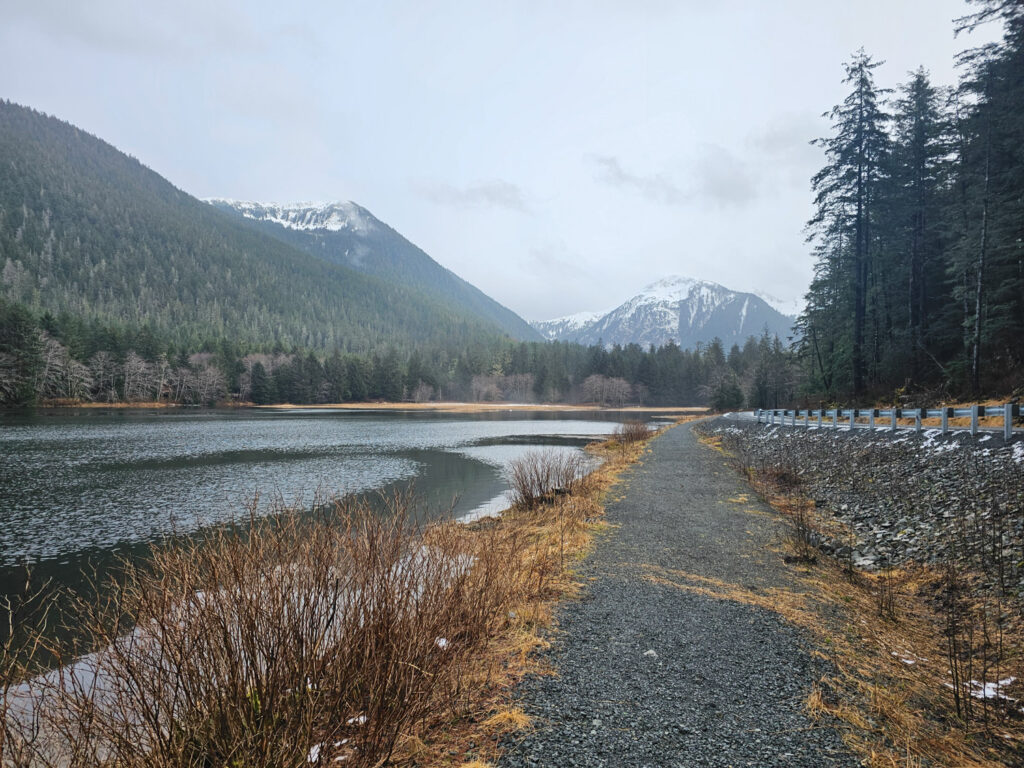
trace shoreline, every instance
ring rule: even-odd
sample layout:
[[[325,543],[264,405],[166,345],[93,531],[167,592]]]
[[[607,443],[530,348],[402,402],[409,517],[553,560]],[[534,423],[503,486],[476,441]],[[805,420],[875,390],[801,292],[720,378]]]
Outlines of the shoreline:
[[[602,406],[595,404],[555,404],[500,402],[460,402],[456,401],[416,403],[392,402],[375,402],[303,405],[287,404],[250,406],[257,409],[298,410],[343,410],[366,411],[382,410],[399,411],[430,411],[454,413],[477,412],[528,411],[571,412],[648,413],[690,415],[708,413],[708,408],[697,406],[682,406],[678,407],[660,406],[626,406],[620,407]]]
[[[238,410],[243,409],[288,411],[297,410],[401,411],[429,411],[443,413],[475,413],[516,411],[531,412],[590,412],[650,414],[688,416],[709,414],[709,409],[702,406],[638,406],[634,405],[617,407],[591,404],[492,402],[468,402],[450,401],[421,403],[389,401],[316,404],[300,404],[286,403],[262,405],[250,403],[219,403],[211,407],[190,405],[173,402],[120,402],[112,403],[55,401],[36,404],[33,408],[45,410],[121,410],[184,409],[193,408],[201,410]]]

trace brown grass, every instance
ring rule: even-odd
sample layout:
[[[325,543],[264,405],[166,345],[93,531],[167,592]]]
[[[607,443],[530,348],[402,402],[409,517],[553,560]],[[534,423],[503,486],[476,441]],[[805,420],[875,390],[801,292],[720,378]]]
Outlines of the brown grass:
[[[98,654],[57,674],[32,678],[31,642],[42,642],[45,627],[0,650],[0,693],[19,679],[32,679],[12,700],[15,711],[32,701],[33,720],[0,710],[0,765],[133,766],[247,766],[307,766],[311,748],[318,747],[320,765],[341,757],[347,765],[457,765],[495,758],[501,734],[530,726],[528,717],[510,705],[512,686],[527,672],[545,673],[537,658],[554,601],[577,591],[572,565],[587,552],[602,515],[602,499],[622,468],[642,456],[642,442],[624,450],[608,442],[590,449],[606,461],[600,469],[572,484],[572,493],[546,496],[541,503],[516,505],[499,520],[486,519],[465,527],[449,521],[419,526],[409,497],[390,498],[386,515],[343,500],[320,506],[312,517],[282,508],[277,516],[211,532],[202,542],[163,547],[145,565],[126,565],[124,578],[107,586],[102,604],[79,600],[72,613],[77,631]],[[102,684],[88,684],[93,672]]]
[[[708,411],[702,407],[648,407],[644,406],[602,407],[590,405],[555,403],[471,402],[382,402],[372,402],[298,405],[294,404],[281,404],[254,406],[259,408],[280,409],[329,409],[352,410],[380,410],[460,412],[531,411],[562,411],[569,412],[578,411],[638,414],[655,414],[680,417],[705,415]]]
[[[820,680],[805,702],[811,715],[836,717],[845,727],[844,738],[873,768],[915,767],[923,765],[976,768],[1024,764],[1024,719],[1014,707],[973,699],[974,707],[985,707],[987,716],[964,720],[951,693],[948,619],[943,605],[949,577],[938,567],[887,568],[880,573],[853,572],[851,564],[820,557],[814,564],[795,558],[796,589],[760,592],[683,573],[649,568],[649,578],[714,597],[742,602],[776,612],[814,635],[819,655],[830,662],[835,672]],[[817,530],[830,522],[815,514],[813,504],[792,485],[751,467],[748,473],[756,491],[790,521],[798,511],[810,516],[810,524]],[[1024,628],[1018,611],[1001,625],[1000,666],[986,669],[979,663],[972,673],[977,679],[1024,678]],[[966,601],[960,608],[968,623],[992,608],[980,589],[965,586]],[[1004,691],[1015,698],[1024,698],[1024,687],[1019,682]]]

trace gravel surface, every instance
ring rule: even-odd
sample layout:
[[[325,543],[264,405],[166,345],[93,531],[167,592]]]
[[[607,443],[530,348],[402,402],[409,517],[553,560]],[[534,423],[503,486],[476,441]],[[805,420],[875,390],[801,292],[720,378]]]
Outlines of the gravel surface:
[[[563,604],[549,660],[559,674],[526,680],[521,689],[521,705],[535,720],[535,730],[506,739],[500,766],[598,767],[603,766],[807,766],[859,766],[834,729],[807,718],[802,709],[813,682],[826,672],[822,662],[808,656],[809,638],[770,611],[653,583],[645,578],[644,564],[679,570],[757,590],[778,586],[796,587],[779,555],[766,549],[781,535],[774,518],[744,511],[761,506],[722,455],[699,443],[687,424],[657,437],[644,461],[627,471],[606,509],[611,528],[582,566],[582,576],[589,581],[583,599]]]
[[[803,481],[802,491],[815,500],[817,510],[840,521],[855,537],[855,541],[823,538],[817,545],[827,554],[834,554],[868,570],[909,561],[935,564],[965,557],[965,553],[1001,554],[1005,576],[1024,586],[1024,439],[1018,435],[1008,442],[998,435],[984,434],[974,437],[962,431],[944,436],[935,428],[918,434],[907,431],[838,430],[797,427],[777,427],[719,420],[706,428],[724,437],[726,446],[749,465],[759,469],[784,468],[793,470]]]

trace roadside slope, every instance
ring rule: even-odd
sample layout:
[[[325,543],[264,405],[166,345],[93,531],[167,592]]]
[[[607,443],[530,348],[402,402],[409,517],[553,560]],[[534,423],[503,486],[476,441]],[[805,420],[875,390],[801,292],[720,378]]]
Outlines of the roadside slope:
[[[837,732],[814,721],[804,713],[804,700],[825,669],[807,652],[805,636],[772,611],[711,595],[733,587],[762,596],[774,588],[801,589],[783,564],[781,555],[769,549],[783,532],[766,506],[750,498],[750,490],[717,452],[699,443],[687,424],[656,438],[644,462],[628,470],[605,511],[612,527],[583,566],[581,575],[589,581],[583,599],[567,603],[559,613],[560,631],[549,658],[558,675],[531,679],[522,688],[522,705],[539,726],[525,737],[508,739],[502,766],[854,766],[860,763],[845,747]]]

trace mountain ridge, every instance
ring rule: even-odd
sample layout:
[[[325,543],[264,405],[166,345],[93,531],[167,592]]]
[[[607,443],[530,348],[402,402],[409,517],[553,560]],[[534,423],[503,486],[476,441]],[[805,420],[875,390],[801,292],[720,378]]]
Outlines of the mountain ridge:
[[[442,265],[392,227],[378,218],[366,208],[352,201],[303,202],[285,203],[234,200],[226,198],[206,198],[206,202],[218,209],[251,222],[265,233],[320,259],[420,292],[436,300],[452,302],[494,323],[505,333],[520,340],[540,341],[541,337],[529,323]]]
[[[729,290],[715,282],[674,275],[657,280],[613,309],[603,313],[583,312],[547,321],[536,321],[531,324],[549,340],[574,341],[583,344],[625,345],[630,343],[659,346],[672,342],[683,348],[690,348],[719,338],[727,347],[734,343],[742,344],[749,336],[761,334],[764,330],[784,338],[790,334],[794,318],[780,312],[757,294]]]

